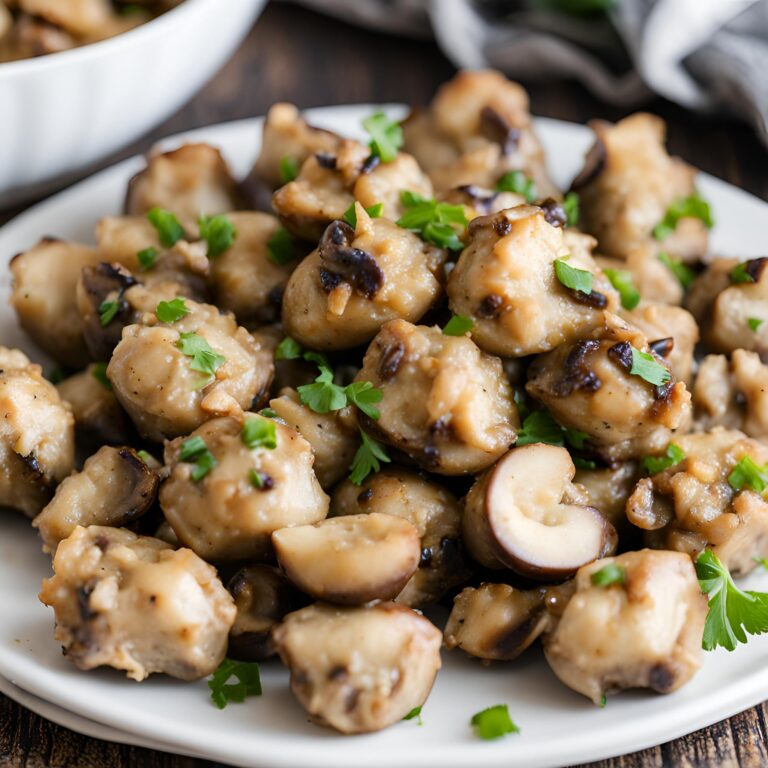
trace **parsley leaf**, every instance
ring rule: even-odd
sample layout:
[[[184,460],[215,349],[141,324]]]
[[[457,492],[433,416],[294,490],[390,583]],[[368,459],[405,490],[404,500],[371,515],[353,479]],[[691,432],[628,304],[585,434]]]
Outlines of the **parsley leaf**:
[[[180,337],[176,345],[184,355],[192,358],[190,365],[191,369],[208,375],[208,379],[199,386],[206,386],[215,375],[216,371],[226,362],[226,358],[212,350],[206,339],[194,332],[180,333]]]
[[[684,263],[679,258],[675,258],[664,252],[660,252],[657,256],[658,260],[666,266],[674,275],[684,289],[689,288],[696,278],[696,272],[690,267]]]
[[[256,662],[236,662],[226,658],[219,666],[208,682],[211,693],[211,700],[217,708],[222,709],[226,707],[228,703],[243,703],[248,696],[258,696],[262,694],[259,666]],[[236,678],[236,683],[230,683],[231,678]]]
[[[168,249],[185,236],[183,228],[174,214],[162,208],[154,207],[145,215],[155,229],[161,244]]]
[[[674,443],[669,443],[663,456],[647,456],[643,458],[642,463],[644,470],[650,474],[656,474],[680,463],[687,457],[682,448]]]
[[[147,271],[154,267],[158,256],[158,251],[155,247],[151,246],[138,252],[137,257],[141,271]]]
[[[258,417],[251,417],[245,419],[241,432],[241,438],[243,442],[249,449],[264,448],[272,450],[277,447],[276,423],[268,418]]]
[[[496,190],[504,192],[511,192],[523,196],[528,203],[533,203],[536,199],[537,194],[535,184],[532,179],[526,176],[524,172],[519,170],[515,170],[506,173],[500,177],[496,184]]]
[[[146,464],[151,467],[153,466],[157,466],[156,462],[157,460],[146,450],[141,449],[137,451],[138,457]]]
[[[283,183],[286,184],[296,179],[299,172],[299,163],[297,159],[287,155],[281,158],[279,162],[279,171],[280,177]]]
[[[752,317],[748,318],[748,326],[753,332],[757,332],[762,325],[765,321],[763,319]]]
[[[237,235],[237,231],[231,220],[223,215],[202,216],[197,220],[201,239],[207,242],[207,259],[214,259],[226,251],[232,246]]]
[[[278,413],[274,409],[267,407],[261,409],[258,413],[265,418],[278,419],[280,418]]]
[[[409,713],[402,720],[406,721],[418,718],[418,725],[421,726],[424,724],[422,716],[422,706],[418,706],[409,711]]]
[[[624,567],[613,563],[609,563],[597,571],[591,574],[591,583],[600,587],[607,587],[615,584],[620,585],[624,585],[626,578],[626,571]]]
[[[155,314],[160,321],[164,323],[172,323],[177,321],[192,311],[187,307],[183,298],[178,297],[168,301],[160,301],[157,305]]]
[[[481,739],[488,740],[495,739],[510,733],[519,733],[520,729],[511,719],[509,713],[507,704],[499,704],[478,712],[472,717],[470,722],[476,733]]]
[[[573,227],[578,225],[580,216],[580,199],[578,194],[572,191],[566,194],[562,203],[562,207],[566,215],[567,221],[567,226]]]
[[[764,569],[768,571],[768,558],[762,557],[754,557],[753,559],[757,564],[761,565]]]
[[[186,463],[194,463],[195,465],[191,473],[191,479],[196,483],[200,482],[217,464],[217,460],[208,448],[203,438],[198,435],[187,439],[182,443],[180,453],[180,460]]]
[[[111,301],[105,300],[100,303],[99,310],[100,323],[103,328],[109,325],[115,317],[119,309],[119,301]]]
[[[112,390],[112,385],[108,378],[106,373],[107,369],[107,363],[100,362],[92,364],[91,371],[92,376],[107,390]]]
[[[267,257],[270,262],[277,265],[285,265],[295,260],[294,239],[286,229],[279,227],[269,239],[267,243],[268,252]]]
[[[391,460],[387,452],[385,447],[362,430],[360,430],[362,442],[353,459],[350,469],[349,479],[355,485],[360,485],[368,475],[379,471],[381,467],[380,462],[389,463]]]
[[[688,197],[675,200],[671,203],[662,220],[652,230],[653,237],[658,240],[664,240],[672,234],[681,218],[696,218],[701,220],[707,228],[711,228],[714,224],[709,204],[697,193]]]
[[[406,190],[401,193],[401,202],[407,210],[397,222],[398,226],[419,233],[423,240],[431,242],[441,247],[456,251],[463,250],[464,245],[460,239],[468,225],[464,207],[436,201]]]
[[[620,295],[621,304],[624,309],[631,310],[637,307],[641,299],[639,291],[635,288],[631,272],[627,270],[619,270],[605,268],[603,272]]]
[[[564,433],[563,429],[546,410],[536,410],[527,415],[524,420],[521,428],[518,432],[516,447],[536,443],[545,443],[560,446],[564,446]]]
[[[721,646],[730,651],[734,650],[739,642],[747,643],[747,634],[754,635],[768,632],[768,593],[743,591],[736,586],[728,570],[720,561],[712,550],[708,549],[701,553],[696,561],[696,571],[702,591],[709,598],[709,610],[705,624],[702,643],[703,649],[709,651]]]
[[[561,284],[568,288],[584,293],[588,295],[592,292],[593,280],[594,277],[592,273],[586,270],[570,266],[567,262],[567,257],[554,260],[555,271],[557,278]]]
[[[459,315],[453,315],[441,332],[447,336],[463,336],[472,329],[474,324],[472,319],[468,317]]]
[[[768,467],[759,467],[750,456],[745,455],[739,461],[728,476],[728,482],[734,490],[741,491],[745,486],[758,493],[762,494],[768,486]]]
[[[650,353],[645,353],[631,346],[632,360],[632,365],[629,374],[635,375],[656,386],[660,386],[668,383],[671,379],[671,375],[668,369],[656,360]]]
[[[357,224],[357,217],[355,207],[355,202],[353,202],[344,213],[342,219],[353,228],[356,228]],[[377,203],[373,205],[365,208],[366,213],[372,218],[378,218],[382,216],[384,207],[383,203]]]
[[[252,486],[260,490],[268,490],[272,488],[275,482],[266,474],[254,469],[250,469],[248,474],[249,480]]]
[[[304,351],[302,345],[293,339],[292,337],[286,336],[277,346],[275,350],[274,357],[275,361],[284,360],[292,360],[301,357]]]
[[[312,384],[301,385],[297,389],[302,403],[317,413],[326,413],[344,408],[347,404],[347,395],[344,388],[333,382],[333,371],[328,367],[320,365],[320,372]]]
[[[377,112],[363,120],[363,128],[371,135],[370,147],[372,154],[379,157],[384,164],[393,161],[396,157],[399,149],[403,146],[404,140],[401,126],[381,112]]]
[[[383,398],[383,390],[374,387],[372,383],[368,381],[359,381],[352,383],[345,388],[345,392],[347,399],[366,415],[375,420],[379,419],[380,413],[374,404],[379,403]]]
[[[748,268],[749,261],[741,262],[733,267],[729,272],[729,276],[732,283],[737,284],[756,282],[755,278]]]

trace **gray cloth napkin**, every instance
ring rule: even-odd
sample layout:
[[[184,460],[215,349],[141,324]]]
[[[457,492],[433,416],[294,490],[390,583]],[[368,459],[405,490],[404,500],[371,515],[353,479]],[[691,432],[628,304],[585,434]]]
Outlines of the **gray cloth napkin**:
[[[556,0],[294,0],[321,12],[336,15],[350,22],[393,33],[414,36],[434,35],[446,54],[459,68],[493,67],[519,78],[567,77],[579,80],[603,100],[629,107],[639,106],[655,92],[692,110],[731,112],[752,123],[763,141],[768,145],[768,0],[616,0],[605,13],[573,14],[557,10],[570,3]]]

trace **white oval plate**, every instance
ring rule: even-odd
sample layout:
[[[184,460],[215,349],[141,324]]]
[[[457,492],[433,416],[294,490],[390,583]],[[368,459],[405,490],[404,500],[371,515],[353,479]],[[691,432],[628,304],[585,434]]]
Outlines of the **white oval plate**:
[[[768,694],[768,636],[756,638],[735,653],[710,653],[704,668],[688,686],[668,697],[633,691],[612,698],[602,710],[559,684],[536,649],[512,664],[484,667],[457,652],[445,655],[445,663],[425,708],[423,727],[410,720],[378,734],[344,737],[312,725],[289,692],[287,672],[275,661],[262,665],[264,695],[220,712],[211,705],[205,681],[188,684],[156,676],[139,685],[110,670],[81,673],[65,660],[52,635],[53,616],[35,599],[42,579],[51,568],[27,522],[12,513],[0,516],[0,674],[32,694],[86,718],[189,753],[244,766],[380,767],[405,766],[464,768],[469,765],[543,767],[595,760],[648,747],[696,730],[763,701]],[[113,167],[31,209],[0,231],[0,255],[5,261],[46,234],[90,241],[98,217],[120,211],[126,182],[143,162],[137,157]],[[762,255],[768,223],[768,205],[717,179],[702,175],[699,189],[712,202],[718,223],[713,235],[714,251],[743,256]],[[555,180],[564,187],[578,170],[591,135],[584,127],[542,119],[537,122]],[[220,145],[238,175],[247,172],[259,143],[260,121],[250,120],[201,130],[184,136]],[[468,725],[471,714],[496,703],[507,703],[522,733],[494,742],[478,742]],[[351,135],[359,135],[359,121],[373,109],[370,105],[311,110],[312,122]],[[18,329],[7,304],[9,278],[3,266],[0,281],[0,342],[36,352]],[[750,588],[768,589],[768,574],[757,574],[748,581]]]

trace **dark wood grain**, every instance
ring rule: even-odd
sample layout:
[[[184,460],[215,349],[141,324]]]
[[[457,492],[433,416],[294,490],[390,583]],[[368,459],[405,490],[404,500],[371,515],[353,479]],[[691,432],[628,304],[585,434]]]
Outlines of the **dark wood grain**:
[[[292,101],[302,107],[357,102],[404,101],[415,104],[425,104],[438,84],[452,75],[453,66],[432,43],[404,40],[355,28],[288,5],[270,6],[233,59],[197,97],[157,130],[103,164],[147,150],[157,138],[194,127],[262,114],[276,100]],[[126,768],[133,765],[149,768],[201,768],[214,764],[89,739],[49,723],[0,695],[0,766],[11,768]],[[671,150],[702,169],[768,199],[768,154],[748,127],[725,119],[692,115],[659,98],[644,107],[668,120]],[[652,768],[658,766],[724,768],[768,765],[767,708],[765,704],[689,736],[639,753],[593,764],[592,768]],[[527,82],[535,114],[580,122],[595,118],[615,120],[628,112],[597,101],[574,82]],[[0,222],[8,219],[14,212],[0,213]]]

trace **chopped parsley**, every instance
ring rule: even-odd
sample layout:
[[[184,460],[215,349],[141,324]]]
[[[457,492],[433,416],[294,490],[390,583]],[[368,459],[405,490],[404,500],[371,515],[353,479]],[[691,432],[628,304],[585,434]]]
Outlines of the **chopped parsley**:
[[[631,375],[635,375],[656,386],[661,386],[667,383],[671,380],[671,375],[668,369],[660,363],[649,353],[643,352],[631,346],[632,360],[632,365],[629,372]]]
[[[155,313],[158,320],[164,323],[172,323],[177,321],[192,311],[187,307],[184,298],[178,297],[168,301],[162,301],[157,304]]]
[[[106,373],[107,369],[107,363],[100,362],[92,364],[91,371],[92,376],[107,390],[112,390],[112,385],[108,378]]]
[[[674,443],[669,443],[663,456],[647,456],[643,458],[642,463],[644,470],[650,474],[656,474],[680,463],[686,458],[686,454],[681,447]]]
[[[579,195],[575,192],[571,191],[565,195],[562,203],[562,207],[566,215],[567,221],[567,226],[574,226],[578,225],[580,216],[580,200]]]
[[[155,266],[158,255],[158,251],[155,247],[151,246],[137,252],[137,257],[141,271],[147,271],[151,269]]]
[[[571,266],[567,262],[567,257],[554,260],[555,271],[556,276],[560,283],[567,288],[581,292],[588,295],[592,292],[593,281],[594,277],[592,273],[586,270]]]
[[[765,321],[761,318],[749,317],[748,320],[748,326],[753,332],[757,332],[762,325]]]
[[[355,202],[353,202],[344,213],[342,217],[344,221],[354,228],[357,226],[357,218],[355,206]],[[369,217],[374,219],[382,216],[384,208],[383,203],[377,203],[369,207],[365,207],[365,210]]]
[[[728,476],[728,482],[734,490],[739,491],[747,487],[757,493],[762,494],[768,486],[768,467],[761,467],[749,456],[745,455],[739,461]]]
[[[99,307],[99,313],[100,323],[102,327],[108,326],[116,316],[119,309],[119,302],[117,301],[103,300]]]
[[[197,220],[201,239],[207,243],[207,259],[214,259],[222,254],[232,246],[237,235],[237,231],[231,219],[223,215],[202,216]]]
[[[280,419],[279,415],[274,409],[267,407],[261,409],[258,413],[262,416],[266,418],[275,419]]]
[[[369,474],[379,472],[381,467],[380,461],[388,464],[391,460],[384,446],[360,429],[362,442],[356,453],[350,466],[349,480],[355,485],[360,485]]]
[[[250,484],[254,487],[259,490],[269,489],[271,487],[268,481],[268,476],[261,472],[255,469],[250,469],[248,475]]]
[[[276,423],[268,418],[254,417],[250,417],[245,419],[241,432],[241,437],[242,441],[249,449],[264,448],[271,450],[277,447]]]
[[[749,261],[741,262],[733,267],[729,272],[729,276],[732,283],[737,284],[756,282],[755,277],[750,272],[748,267]]]
[[[206,339],[194,332],[182,333],[176,345],[184,355],[191,358],[190,366],[192,370],[205,374],[209,377],[201,383],[199,387],[206,386],[213,378],[216,372],[226,361],[225,357],[217,353],[211,348]]]
[[[281,157],[279,164],[279,175],[284,185],[296,179],[299,173],[299,163],[297,159],[288,155]]]
[[[688,197],[675,200],[670,205],[661,221],[652,230],[653,237],[658,240],[664,240],[674,232],[680,219],[685,218],[696,218],[702,221],[707,228],[711,228],[714,224],[709,204],[696,192],[695,194]]]
[[[217,460],[208,448],[203,438],[198,435],[187,439],[182,443],[180,453],[180,461],[187,463],[192,463],[195,465],[191,472],[191,479],[196,483],[200,482],[217,464]]]
[[[228,703],[243,703],[248,696],[260,696],[262,692],[259,667],[258,663],[252,662],[236,662],[226,658],[219,666],[208,682],[213,704],[220,709],[224,709]],[[236,682],[229,682],[234,678]]]
[[[681,259],[673,257],[665,252],[660,252],[657,256],[658,260],[670,270],[684,289],[689,288],[696,278],[696,272],[690,267],[684,263]]]
[[[417,719],[417,723],[420,727],[424,724],[422,716],[422,706],[418,706],[409,711],[409,713],[402,720],[407,721]]]
[[[372,154],[378,157],[384,164],[393,161],[404,142],[401,126],[382,112],[376,112],[362,121],[363,128],[372,136],[369,144]]]
[[[639,291],[635,288],[631,272],[627,270],[618,270],[605,268],[604,273],[619,294],[622,307],[627,310],[631,310],[637,307],[641,299]]]
[[[147,451],[142,449],[137,451],[137,454],[141,461],[148,465],[154,464],[156,462],[155,458]]]
[[[156,207],[150,210],[146,215],[148,220],[156,230],[160,242],[164,247],[169,248],[185,236],[183,228],[174,214],[162,208]]]
[[[468,224],[464,207],[460,205],[454,205],[429,199],[410,191],[404,190],[401,194],[401,202],[407,210],[397,222],[398,226],[418,233],[425,240],[447,249],[460,252],[464,246],[460,238],[464,233]]]
[[[474,324],[472,318],[460,315],[453,315],[443,329],[442,333],[447,336],[463,336],[471,330]]]
[[[768,632],[768,593],[749,591],[743,591],[736,586],[728,570],[711,550],[708,549],[701,553],[696,561],[696,571],[702,592],[709,597],[709,609],[704,628],[702,647],[709,652],[720,645],[730,651],[734,651],[738,643],[747,643],[747,634],[754,635]]]
[[[626,570],[623,566],[613,563],[609,563],[591,574],[591,581],[595,586],[606,587],[613,585],[623,585],[626,580]]]
[[[485,740],[490,740],[499,738],[507,734],[520,732],[519,727],[511,720],[507,704],[499,704],[476,713],[471,719],[470,723],[478,737]]]
[[[564,431],[547,410],[536,410],[528,414],[524,419],[515,444],[517,447],[534,443],[543,443],[560,446],[564,446]]]
[[[302,357],[304,351],[302,345],[291,337],[287,336],[276,346],[274,357],[275,361],[286,360],[292,360]]]
[[[374,387],[372,383],[368,381],[359,381],[353,382],[346,387],[344,391],[349,402],[353,404],[361,411],[369,417],[377,421],[380,416],[379,410],[374,406],[383,399],[383,390]]]
[[[768,571],[768,558],[762,557],[754,557],[753,559],[757,564],[762,566],[764,569]]]
[[[523,196],[528,203],[533,203],[536,199],[537,193],[534,181],[527,176],[523,171],[515,170],[506,173],[500,177],[496,184],[496,190],[504,192],[511,192]]]
[[[267,248],[268,252],[267,257],[270,262],[277,265],[284,265],[294,261],[296,257],[294,243],[294,239],[286,229],[280,226],[269,239],[267,243]]]

